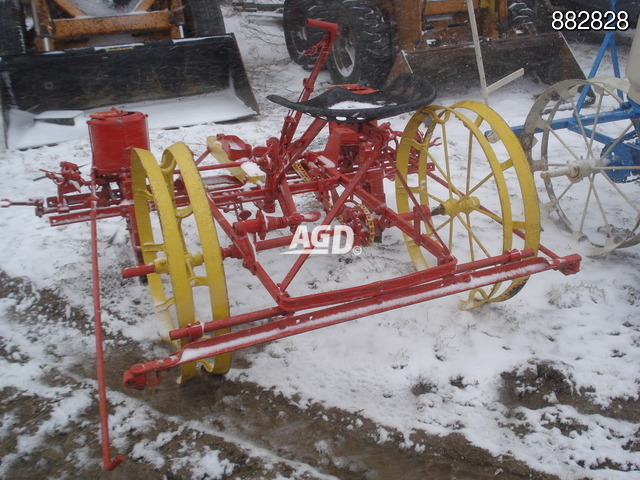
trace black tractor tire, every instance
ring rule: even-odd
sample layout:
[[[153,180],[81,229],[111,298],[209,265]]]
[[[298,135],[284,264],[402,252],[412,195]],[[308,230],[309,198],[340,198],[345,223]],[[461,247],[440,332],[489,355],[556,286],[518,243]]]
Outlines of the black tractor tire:
[[[183,0],[185,18],[184,33],[186,38],[200,37],[221,35],[226,33],[226,29],[223,15],[217,0]]]
[[[542,25],[539,25],[538,14],[535,10],[536,6],[532,0],[509,0],[508,4],[509,16],[509,22],[511,28],[526,34],[536,34],[539,28],[542,30]]]
[[[330,18],[339,25],[339,36],[333,47],[328,66],[332,81],[337,84],[357,84],[374,88],[379,88],[384,84],[390,72],[393,63],[394,47],[394,36],[391,24],[384,12],[378,5],[370,0],[333,0],[330,9]]]
[[[306,0],[285,0],[283,8],[283,28],[285,39],[285,43],[290,57],[293,62],[306,68],[312,68],[318,56],[305,55],[309,48],[317,44],[322,39],[324,32],[320,30],[306,26],[306,21],[310,18],[316,20],[329,20],[328,13],[328,9],[326,3],[322,1]]]
[[[19,0],[0,0],[0,56],[22,54],[26,52],[26,46],[23,8]]]

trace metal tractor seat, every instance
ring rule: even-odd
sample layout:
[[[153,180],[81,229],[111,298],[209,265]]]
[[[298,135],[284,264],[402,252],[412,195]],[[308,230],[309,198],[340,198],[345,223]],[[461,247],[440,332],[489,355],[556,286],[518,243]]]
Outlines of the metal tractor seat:
[[[436,90],[428,81],[414,74],[401,74],[391,84],[380,91],[351,85],[332,87],[314,98],[301,102],[295,102],[276,95],[271,95],[267,97],[270,101],[288,108],[325,120],[342,123],[365,122],[380,119],[414,111],[432,103],[436,96]]]

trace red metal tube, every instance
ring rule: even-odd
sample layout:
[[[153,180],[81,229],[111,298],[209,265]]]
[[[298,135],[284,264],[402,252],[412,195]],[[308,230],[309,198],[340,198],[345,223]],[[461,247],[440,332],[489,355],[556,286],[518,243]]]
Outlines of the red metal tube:
[[[569,256],[550,260],[539,257],[528,258],[479,270],[473,270],[474,261],[461,266],[462,273],[451,275],[420,285],[392,293],[382,292],[378,295],[354,302],[337,305],[327,308],[297,315],[291,315],[268,323],[189,343],[180,351],[165,358],[131,366],[124,376],[125,387],[142,389],[159,383],[161,372],[186,363],[286,337],[364,317],[437,298],[552,269],[563,271],[575,270],[581,261],[578,255]],[[517,258],[520,254],[512,252],[504,255]]]
[[[106,387],[101,310],[99,271],[97,237],[97,207],[96,186],[93,181],[90,186],[91,190],[91,250],[92,272],[92,289],[94,308],[94,333],[96,348],[96,371],[98,386],[98,399],[101,430],[101,445],[103,468],[109,471],[114,469],[126,458],[121,454],[112,459],[109,433],[108,418],[108,406],[106,394]]]
[[[169,332],[169,338],[172,340],[178,340],[184,338],[190,338],[194,339],[202,336],[207,333],[222,329],[229,328],[261,320],[277,317],[287,313],[278,307],[269,308],[244,314],[229,317],[224,319],[208,322],[203,324],[199,323],[182,328],[176,329]]]
[[[143,264],[145,265],[140,265],[132,267],[123,268],[121,272],[123,278],[130,278],[147,275],[153,273],[155,273],[156,269],[154,264]]]

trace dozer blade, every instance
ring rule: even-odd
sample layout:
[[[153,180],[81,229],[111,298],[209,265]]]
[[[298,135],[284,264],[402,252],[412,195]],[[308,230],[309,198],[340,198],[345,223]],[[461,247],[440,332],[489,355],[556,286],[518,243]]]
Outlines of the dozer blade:
[[[564,79],[586,78],[561,33],[549,34],[527,35],[497,39],[481,39],[481,46],[484,68],[487,79],[487,84],[491,84],[521,68],[525,69],[525,75],[546,84],[552,84]],[[480,85],[475,52],[473,43],[442,46],[423,46],[411,52],[401,51],[396,60],[390,75],[390,80],[403,73],[414,73],[426,78],[441,93],[459,93]]]
[[[149,128],[162,128],[234,120],[259,114],[258,105],[251,90],[235,38],[232,34],[217,36],[78,49],[0,57],[0,89],[6,146],[10,148],[23,148],[54,143],[86,135],[88,115],[93,111],[113,107],[129,110],[137,110],[147,114]]]

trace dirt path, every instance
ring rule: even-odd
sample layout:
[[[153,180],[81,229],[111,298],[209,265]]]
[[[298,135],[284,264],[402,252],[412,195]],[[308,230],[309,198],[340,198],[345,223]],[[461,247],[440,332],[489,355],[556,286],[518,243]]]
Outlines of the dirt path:
[[[27,281],[10,277],[0,271],[0,301],[11,304],[4,312],[4,322],[12,325],[11,331],[31,344],[38,343],[39,356],[5,331],[2,335],[1,354],[7,364],[5,372],[34,379],[33,367],[41,369],[40,390],[26,385],[0,389],[2,478],[31,480],[36,472],[47,472],[47,478],[132,478],[185,479],[197,478],[280,479],[286,478],[311,480],[332,478],[362,480],[385,479],[490,479],[498,475],[503,479],[549,479],[510,459],[496,459],[483,450],[470,446],[462,436],[431,437],[419,432],[411,439],[415,445],[408,446],[402,436],[357,415],[316,405],[303,409],[296,406],[295,401],[265,390],[252,383],[215,377],[197,378],[180,387],[168,379],[159,386],[142,392],[123,389],[121,377],[123,370],[140,359],[140,346],[121,339],[108,338],[108,382],[110,387],[111,425],[115,453],[124,453],[128,458],[114,473],[102,472],[98,463],[100,454],[91,349],[75,349],[47,332],[50,325],[71,328],[79,340],[91,340],[91,318],[77,309],[68,307],[64,300],[51,291],[38,291]],[[233,368],[250,368],[250,352],[236,354]]]

